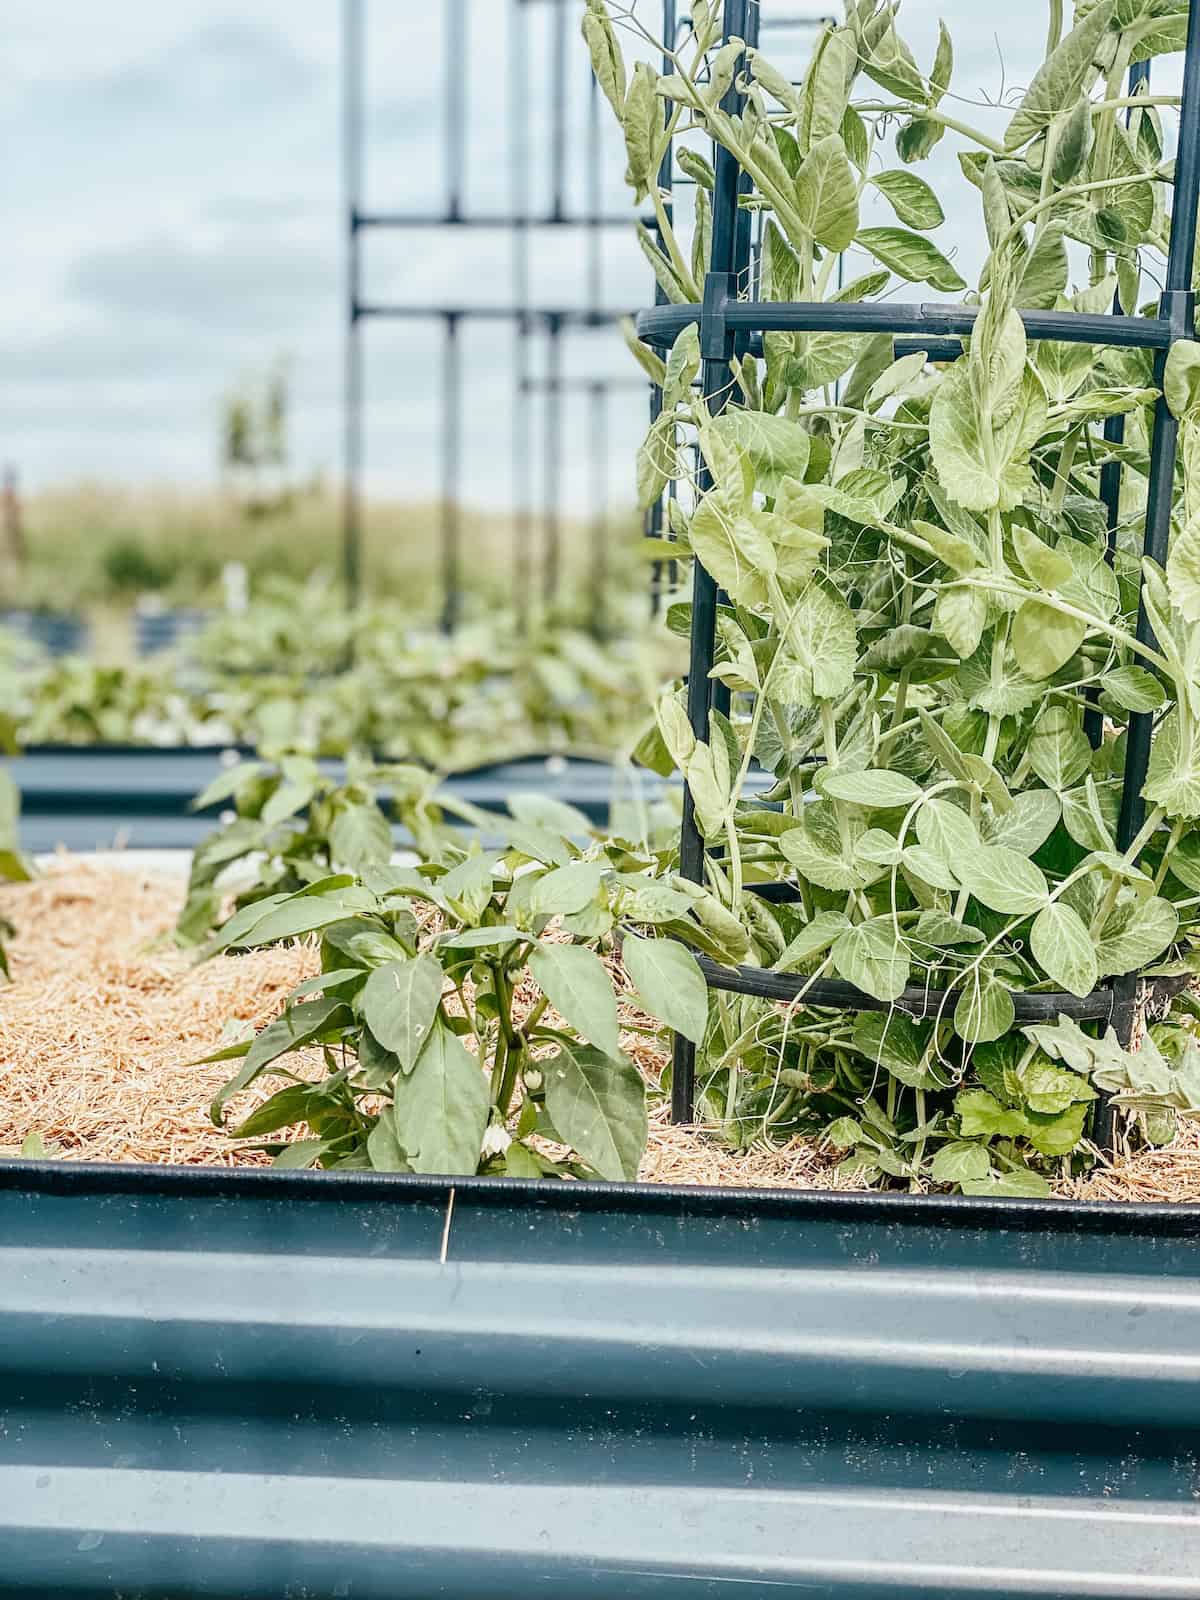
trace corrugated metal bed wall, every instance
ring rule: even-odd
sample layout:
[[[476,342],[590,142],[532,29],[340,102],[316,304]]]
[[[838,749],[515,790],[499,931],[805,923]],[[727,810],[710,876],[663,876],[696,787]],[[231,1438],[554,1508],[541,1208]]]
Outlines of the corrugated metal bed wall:
[[[1200,1295],[1197,1210],[741,1193],[5,1163],[0,1169],[0,1592],[27,1595],[388,1597],[645,1596],[1200,1596]]]

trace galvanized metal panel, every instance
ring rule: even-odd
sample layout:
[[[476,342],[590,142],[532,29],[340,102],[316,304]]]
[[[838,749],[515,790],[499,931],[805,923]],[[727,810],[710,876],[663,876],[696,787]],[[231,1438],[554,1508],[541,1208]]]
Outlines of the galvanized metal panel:
[[[0,1591],[17,1594],[416,1597],[728,1595],[1200,1596],[1200,1214],[1196,1210],[726,1193],[589,1186],[6,1164],[0,1171]]]
[[[191,809],[192,800],[222,771],[222,750],[215,747],[167,748],[54,746],[30,747],[6,765],[22,793],[22,844],[30,852],[50,851],[62,844],[77,851],[109,847],[116,838],[135,848],[194,848],[213,828],[219,805],[198,816]],[[550,755],[494,764],[454,775],[445,785],[448,792],[486,810],[503,810],[510,795],[529,793],[556,798],[581,810],[592,822],[605,826],[613,796],[629,796],[632,781],[640,798],[648,803],[663,794],[664,781],[651,773],[638,771],[632,778],[603,762]],[[766,775],[754,774],[749,787],[755,793],[767,786]],[[344,770],[339,761],[321,763],[333,774]],[[396,830],[399,843],[409,842],[402,830]]]

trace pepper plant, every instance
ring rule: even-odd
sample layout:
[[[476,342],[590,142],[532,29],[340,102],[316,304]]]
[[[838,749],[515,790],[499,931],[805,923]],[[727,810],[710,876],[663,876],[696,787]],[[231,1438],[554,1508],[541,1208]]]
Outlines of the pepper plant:
[[[424,768],[402,764],[377,764],[361,757],[350,757],[343,780],[306,755],[289,754],[274,760],[263,758],[239,762],[224,771],[192,802],[195,810],[228,801],[232,810],[193,853],[186,900],[177,923],[177,937],[183,943],[200,942],[223,922],[232,891],[234,913],[304,890],[338,872],[387,865],[394,852],[392,820],[403,821],[421,847],[436,852],[443,812],[432,800],[439,778]]]
[[[857,1015],[797,1003],[786,1011],[722,996],[700,1065],[708,1103],[737,1137],[798,1118],[824,1130],[867,1175],[1033,1192],[1053,1160],[1078,1146],[1095,1091],[1119,1080],[1148,1127],[1156,1065],[1117,1046],[1101,1065],[1078,1027],[1015,1029],[1014,991],[1088,994],[1105,980],[1136,972],[1190,974],[1200,900],[1200,419],[1200,344],[1177,342],[1161,380],[1182,435],[1167,569],[1139,560],[1157,376],[1147,352],[1027,339],[1019,311],[1139,309],[1167,248],[1172,170],[1161,118],[1177,96],[1124,89],[1129,65],[1183,45],[1185,0],[1080,0],[1070,21],[1051,3],[1047,55],[995,137],[952,113],[953,43],[944,23],[928,71],[902,39],[895,3],[847,0],[844,23],[824,28],[798,86],[739,38],[724,40],[718,0],[695,0],[683,44],[653,38],[633,6],[587,0],[582,24],[599,82],[625,133],[629,185],[655,208],[659,237],[640,236],[669,302],[700,299],[711,241],[713,173],[694,135],[730,153],[748,179],[762,240],[754,289],[761,300],[856,302],[922,284],[980,308],[960,358],[932,365],[920,349],[896,359],[891,337],[839,332],[764,333],[759,355],[733,360],[722,395],[696,393],[702,353],[692,324],[665,357],[635,341],[635,354],[663,389],[663,407],[638,456],[639,495],[650,505],[674,478],[670,555],[697,560],[721,589],[715,676],[733,696],[698,739],[679,693],[663,698],[642,758],[686,776],[706,846],[706,884],[746,933],[751,963],[817,980],[841,978],[886,1008]],[[946,208],[916,167],[947,137],[958,142],[963,187],[980,207],[988,252],[974,290],[934,239]],[[1143,824],[1118,843],[1126,735],[1131,713],[1157,719]],[[657,187],[668,140],[697,188],[694,235],[686,246]],[[892,1007],[911,985],[946,996],[935,1017],[918,1023]],[[1101,476],[1119,462],[1124,485],[1111,542]],[[1161,1103],[1191,1112],[1200,1105],[1190,1068]],[[754,883],[785,878],[795,887],[795,904],[766,904]],[[765,800],[742,794],[753,762],[776,779]],[[622,29],[671,69],[623,59]],[[1135,630],[1140,576],[1152,642]],[[712,480],[693,481],[694,444]]]
[[[715,897],[698,885],[664,879],[644,841],[613,840],[580,848],[587,820],[561,803],[527,798],[519,818],[478,813],[467,819],[505,840],[497,850],[443,846],[437,860],[414,867],[375,864],[318,879],[296,893],[257,898],[224,923],[215,949],[246,950],[319,933],[322,973],[298,986],[281,1016],[254,1037],[219,1050],[208,1061],[240,1059],[242,1065],[213,1102],[213,1118],[220,1126],[228,1100],[268,1073],[285,1083],[232,1130],[237,1137],[263,1142],[280,1166],[369,1167],[377,1170],[633,1179],[646,1141],[646,1079],[621,1048],[614,981],[602,956],[624,924],[638,923],[645,931],[624,934],[622,955],[640,1009],[658,1022],[701,1039],[708,1011],[706,987],[694,956],[678,936],[696,924],[705,947],[730,960],[745,950],[741,931]],[[304,1138],[278,1136],[304,1124]]]

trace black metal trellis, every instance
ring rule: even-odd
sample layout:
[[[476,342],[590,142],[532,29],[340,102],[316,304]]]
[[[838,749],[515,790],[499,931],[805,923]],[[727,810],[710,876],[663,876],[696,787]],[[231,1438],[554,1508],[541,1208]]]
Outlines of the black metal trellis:
[[[704,400],[714,414],[724,408],[729,392],[729,363],[736,355],[758,348],[758,337],[768,331],[885,333],[900,337],[899,349],[926,349],[936,359],[953,359],[977,318],[976,308],[935,304],[848,304],[757,302],[737,298],[750,266],[749,218],[737,199],[747,180],[729,151],[716,150],[711,263],[700,306],[657,306],[638,314],[637,331],[646,342],[668,348],[687,325],[698,323],[702,359],[701,382]],[[1049,311],[1022,311],[1027,338],[1152,350],[1155,354],[1155,380],[1160,389],[1167,354],[1175,340],[1194,337],[1193,273],[1200,167],[1200,5],[1191,6],[1188,23],[1168,262],[1157,317],[1130,316],[1120,307],[1105,315]],[[880,1009],[880,1002],[849,984],[701,961],[709,985],[735,993],[835,1009]],[[1125,1045],[1133,1034],[1140,975],[1112,978],[1083,1000],[1069,994],[1013,994],[1017,1022],[1031,1022],[1063,1013],[1081,1020],[1110,1021]],[[718,586],[697,560],[694,569],[687,712],[695,737],[707,739],[710,709],[716,702],[710,672],[714,664]],[[1143,553],[1162,565],[1167,557],[1178,427],[1160,391],[1151,446]],[[1123,852],[1133,843],[1145,819],[1141,793],[1149,766],[1153,715],[1130,713],[1116,847]],[[672,1112],[675,1121],[691,1121],[694,1107],[695,1046],[677,1035],[673,1055]],[[680,851],[681,873],[701,882],[705,848],[690,793],[685,792]],[[758,0],[725,0],[724,35],[757,44]],[[955,1002],[956,992],[913,988],[894,1004],[917,1018],[939,1015]],[[1114,552],[1120,467],[1115,463],[1102,488],[1109,519],[1108,559]],[[1099,1142],[1111,1141],[1111,1108],[1101,1103],[1093,1130]],[[1155,640],[1140,596],[1136,637],[1148,646]],[[735,77],[723,103],[731,114],[742,110]],[[789,885],[769,885],[768,899],[794,899]],[[697,480],[701,492],[711,484],[703,463]]]
[[[510,208],[507,214],[471,215],[465,201],[468,33],[467,0],[446,0],[443,130],[446,175],[444,207],[431,213],[373,210],[363,207],[365,0],[343,0],[343,166],[347,224],[343,545],[343,574],[349,603],[356,604],[362,587],[362,502],[364,394],[363,327],[368,320],[395,319],[441,323],[441,625],[448,632],[457,625],[461,603],[460,486],[463,446],[462,326],[467,322],[508,323],[514,335],[511,443],[513,468],[513,595],[519,621],[528,621],[535,526],[531,411],[534,395],[542,395],[541,599],[551,605],[558,594],[561,572],[563,449],[561,399],[574,388],[588,395],[592,493],[607,493],[606,465],[597,459],[606,437],[609,404],[629,383],[621,378],[565,379],[562,348],[569,332],[612,328],[620,314],[603,307],[603,240],[606,231],[630,228],[629,212],[607,214],[602,207],[599,86],[591,79],[586,138],[590,187],[582,215],[568,207],[567,30],[570,0],[509,0],[510,50],[509,116]],[[503,232],[511,236],[514,293],[511,305],[397,305],[365,300],[362,290],[362,241],[371,230],[429,232],[441,228]],[[546,209],[532,210],[529,200],[528,8],[539,3],[550,6],[550,201]],[[535,305],[530,294],[529,251],[533,232],[566,227],[585,232],[586,306],[576,307]],[[608,550],[592,549],[590,563],[591,626],[603,633]],[[528,349],[535,337],[544,344],[544,376],[533,376]],[[593,518],[594,539],[607,533],[608,521],[597,509]],[[662,0],[673,18],[676,0]]]

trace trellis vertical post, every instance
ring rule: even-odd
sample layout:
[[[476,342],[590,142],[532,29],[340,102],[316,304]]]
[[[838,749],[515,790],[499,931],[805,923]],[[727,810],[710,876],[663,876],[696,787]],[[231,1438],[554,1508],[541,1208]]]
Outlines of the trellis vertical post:
[[[1167,267],[1159,316],[1169,323],[1174,340],[1194,336],[1194,294],[1192,290],[1200,168],[1200,5],[1191,5],[1188,20]],[[1150,455],[1143,551],[1145,557],[1164,566],[1168,552],[1179,425],[1161,392],[1169,348],[1157,352],[1153,379],[1160,392],[1156,405]],[[1151,713],[1130,713],[1116,848],[1125,853],[1137,836],[1146,817],[1143,791],[1149,767],[1154,718]],[[1135,1029],[1139,980],[1137,973],[1121,976],[1114,984],[1113,1026],[1122,1045],[1129,1046]],[[1093,1122],[1093,1136],[1103,1148],[1112,1144],[1113,1116],[1111,1102],[1102,1101]],[[1145,645],[1156,643],[1141,592],[1135,637]]]
[[[702,361],[701,380],[705,404],[712,414],[724,409],[731,382],[729,364],[734,348],[732,334],[727,330],[722,310],[727,299],[736,296],[738,284],[749,264],[750,229],[741,227],[738,196],[745,178],[733,154],[720,146],[716,151],[711,254],[699,324]],[[696,738],[707,740],[712,696],[711,670],[714,662],[718,590],[715,582],[698,560],[694,565],[690,651],[687,690],[687,714]],[[696,1045],[676,1034],[673,1049],[672,1080],[672,1119],[678,1123],[691,1122],[694,1113]],[[681,875],[699,883],[703,879],[704,842],[698,827],[692,795],[685,785],[680,851]],[[748,39],[751,6],[757,18],[757,0],[725,0],[724,37]],[[721,104],[730,114],[740,114],[745,100],[736,88],[741,62]],[[713,484],[710,472],[702,459],[697,478],[697,492],[704,493]]]
[[[346,604],[352,609],[358,605],[360,581],[363,359],[360,311],[361,277],[361,233],[359,224],[362,164],[362,107],[363,7],[366,0],[343,0],[342,79],[343,152],[343,194],[347,226],[345,269],[346,312],[344,358],[344,397],[342,562]]]

